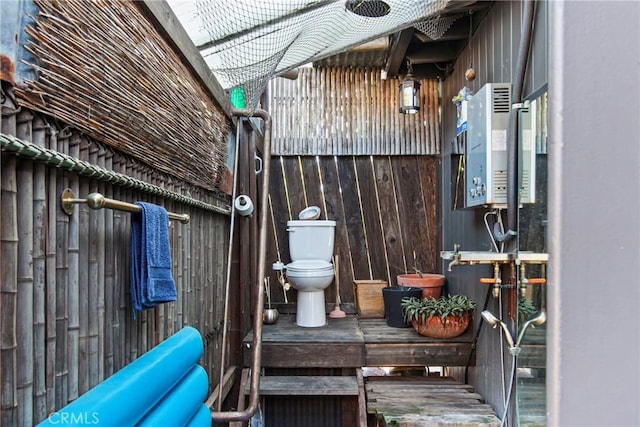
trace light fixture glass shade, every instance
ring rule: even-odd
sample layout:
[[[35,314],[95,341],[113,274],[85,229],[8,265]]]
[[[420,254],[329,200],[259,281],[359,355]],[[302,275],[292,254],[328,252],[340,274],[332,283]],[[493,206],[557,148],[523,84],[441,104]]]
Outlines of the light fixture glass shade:
[[[420,83],[409,73],[398,86],[399,90],[399,112],[405,114],[416,114],[420,109],[420,94],[419,96]]]

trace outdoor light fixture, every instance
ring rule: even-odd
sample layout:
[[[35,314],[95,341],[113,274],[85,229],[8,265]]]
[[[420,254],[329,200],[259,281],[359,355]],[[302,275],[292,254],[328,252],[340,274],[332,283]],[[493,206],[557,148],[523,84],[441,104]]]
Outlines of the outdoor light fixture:
[[[399,112],[403,114],[416,114],[420,109],[420,97],[419,93],[420,85],[419,81],[414,78],[412,72],[412,67],[410,62],[407,62],[407,66],[408,70],[407,74],[398,87],[399,89]]]

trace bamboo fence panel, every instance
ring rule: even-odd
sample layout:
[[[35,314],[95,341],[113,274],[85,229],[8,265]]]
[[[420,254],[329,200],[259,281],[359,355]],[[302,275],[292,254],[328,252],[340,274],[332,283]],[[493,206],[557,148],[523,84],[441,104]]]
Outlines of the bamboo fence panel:
[[[383,279],[395,285],[397,275],[412,271],[415,263],[424,272],[438,272],[437,217],[438,156],[281,156],[275,156],[272,164],[270,188],[270,221],[267,257],[271,261],[290,262],[286,221],[306,207],[315,204],[322,207],[321,217],[336,221],[334,253],[340,255],[341,265],[340,272],[342,310],[355,313],[353,290],[349,284],[356,280]],[[267,269],[272,285],[272,301],[286,313],[295,310],[295,289],[290,290],[287,295],[289,304],[285,304],[284,295],[274,272]],[[326,291],[327,309],[332,309],[336,290],[331,285]]]
[[[18,404],[18,426],[28,423],[32,420],[33,405],[33,317],[33,234],[33,165],[29,162],[17,168],[16,177],[22,188],[17,193],[17,224],[18,236],[17,267],[17,301],[16,322],[17,355],[16,386]],[[27,111],[22,111],[17,118],[17,137],[32,140],[31,124],[33,115]]]
[[[129,321],[131,314],[131,309],[128,303],[128,298],[127,287],[121,284],[124,279],[129,273],[129,259],[126,255],[126,251],[120,251],[116,258],[118,265],[115,278],[116,283],[120,284],[116,293],[118,299],[117,310],[117,323],[115,327],[115,337],[114,341],[116,346],[115,353],[116,355],[114,368],[129,363],[128,354],[128,347],[130,342],[127,333]],[[120,248],[126,248],[129,243],[128,229],[130,231],[130,215],[124,212],[115,210],[113,213],[116,226],[117,239],[115,247]],[[114,196],[119,197],[115,200],[131,200],[128,195],[128,190],[118,186],[114,188]],[[123,157],[118,157],[118,172],[126,175],[128,160]]]
[[[302,68],[297,80],[274,79],[269,84],[269,103],[274,121],[272,153],[278,155],[426,155],[439,154],[439,135],[437,126],[440,104],[437,80],[421,80],[420,92],[422,104],[418,114],[409,115],[399,114],[397,104],[397,92],[398,80],[381,80],[379,68],[332,68]]]
[[[34,289],[33,300],[34,312],[33,317],[34,343],[46,343],[46,256],[47,216],[46,167],[41,164],[34,164],[34,188],[33,201],[34,225],[38,224],[41,226],[34,226],[33,235],[33,275]],[[34,345],[34,363],[33,370],[34,374],[33,397],[33,420],[43,419],[48,415],[46,398],[47,394],[46,383],[46,352],[43,345]],[[46,129],[48,129],[41,118],[35,118],[32,128],[34,144],[45,148]]]
[[[46,300],[47,302],[45,314],[46,320],[46,378],[47,400],[47,413],[52,413],[57,408],[55,398],[56,385],[55,380],[56,342],[56,315],[55,311],[56,301],[56,260],[57,238],[56,215],[58,208],[56,204],[47,202],[47,228],[46,261]],[[56,170],[48,168],[48,179],[49,185],[47,193],[47,201],[55,200],[59,193],[58,192],[57,180],[58,174]],[[57,150],[58,131],[53,125],[49,137],[48,148]]]
[[[86,254],[86,250],[81,252],[80,239],[84,239],[87,235],[87,229],[80,230],[80,214],[69,217],[69,245],[68,252],[70,273],[68,285],[68,303],[69,323],[67,332],[68,342],[69,378],[69,395],[71,399],[77,398],[82,392],[86,391],[86,384],[79,382],[80,334],[81,321],[80,310],[88,310],[88,304],[81,304],[81,301],[89,301],[80,297],[80,283],[87,283],[84,276],[80,276],[80,254]],[[74,134],[71,138],[69,149],[69,154],[80,159],[81,135]],[[68,187],[77,195],[81,194],[79,177],[71,175],[69,179]],[[82,391],[78,389],[82,383]]]
[[[91,388],[104,379],[104,339],[105,335],[101,333],[105,328],[104,322],[105,310],[105,239],[112,236],[105,233],[106,229],[105,224],[107,213],[113,210],[107,209],[99,215],[93,215],[92,229],[99,232],[91,234],[95,241],[92,241],[92,261],[93,273],[96,277],[96,288],[89,288],[96,291],[96,298],[90,300],[96,302],[97,308],[89,318],[93,320],[90,326],[91,342],[90,340],[91,359],[90,384]],[[104,168],[106,151],[103,145],[94,144],[89,146],[95,148],[94,152],[96,157],[95,163],[91,161],[92,157],[90,155],[90,162]],[[101,194],[105,194],[105,184],[103,181],[93,180],[97,185],[92,186],[92,193],[94,188]]]
[[[1,160],[0,178],[1,198],[1,213],[0,217],[1,225],[0,253],[2,262],[0,264],[1,273],[0,288],[0,376],[1,380],[0,407],[0,424],[7,425],[13,425],[17,423],[18,402],[16,388],[17,344],[16,331],[14,327],[17,304],[17,265],[18,235],[16,211],[17,203],[16,159],[3,156]],[[1,108],[2,118],[0,125],[3,133],[16,134],[16,106],[11,96],[5,96]]]
[[[69,343],[68,334],[73,329],[69,327],[69,294],[71,285],[69,281],[69,257],[71,253],[69,245],[69,217],[58,208],[54,212],[52,223],[56,224],[56,233],[57,245],[55,251],[55,310],[55,339],[56,343],[55,362],[55,376],[54,380],[55,394],[55,408],[63,407],[69,400],[69,364],[74,361],[67,357]],[[57,140],[57,151],[66,153],[70,151],[70,144],[71,134],[63,129]],[[56,181],[57,186],[56,197],[69,186],[69,178],[67,173],[63,173]],[[80,318],[80,324],[79,343],[82,344],[82,327],[87,324]],[[82,373],[82,364],[86,359],[78,356],[79,372]],[[79,375],[79,392],[85,391],[87,387],[81,388],[83,376]],[[82,230],[79,237],[87,237],[89,229],[87,225],[86,230]],[[88,253],[86,248],[79,251],[80,255]],[[82,283],[87,283],[88,278],[85,276]],[[89,302],[86,296],[83,300]],[[85,289],[84,285],[79,289]],[[88,307],[88,303],[82,306]],[[79,276],[83,278],[80,271]],[[87,223],[86,219],[83,224]]]
[[[2,151],[1,235],[0,332],[0,371],[2,382],[2,425],[34,425],[188,324],[195,326],[208,338],[207,350],[201,361],[209,376],[212,390],[216,385],[222,347],[217,333],[223,320],[223,288],[226,264],[226,241],[229,217],[111,183]],[[131,214],[111,209],[93,210],[84,204],[75,205],[73,214],[69,216],[60,208],[60,195],[65,188],[71,188],[77,197],[85,197],[94,190],[114,199],[131,202],[142,200],[163,205],[171,211],[188,213],[194,221],[188,224],[171,222],[169,231],[174,276],[179,300],[138,314],[134,320],[130,303],[129,284],[129,253]],[[219,200],[219,193],[196,187],[145,166],[75,131],[25,109],[19,114],[6,105],[12,98],[7,97],[3,106],[2,132],[95,165],[183,194],[197,195],[205,204]],[[230,366],[241,362],[237,356],[226,361]]]
[[[78,237],[79,241],[77,249],[69,247],[69,255],[73,255],[73,250],[77,250],[78,287],[69,291],[69,296],[74,295],[74,301],[70,298],[69,312],[77,312],[77,324],[69,324],[69,338],[74,334],[77,338],[77,351],[73,356],[78,360],[72,364],[72,370],[78,370],[74,375],[77,379],[77,392],[81,394],[89,390],[90,386],[89,382],[90,362],[90,312],[96,311],[92,304],[96,301],[90,297],[95,293],[89,289],[96,285],[90,266],[90,255],[91,236],[96,230],[92,220],[93,216],[87,206],[79,205],[77,218],[79,223]],[[78,148],[79,158],[90,160],[88,153],[89,149],[87,140],[82,136],[79,141],[74,143]],[[78,196],[91,193],[89,180],[81,180],[79,184],[79,191]],[[86,301],[89,303],[78,306],[79,301]],[[75,284],[70,280],[68,285],[71,287]]]
[[[114,257],[114,253],[117,247],[113,244],[116,238],[115,234],[114,211],[109,209],[104,212],[105,222],[104,226],[105,238],[104,253],[105,257],[104,262],[104,312],[102,315],[104,322],[103,328],[104,332],[104,366],[103,378],[109,377],[115,372],[114,367],[114,322],[117,318],[114,309],[115,294],[116,289]],[[113,154],[110,150],[105,152],[104,168],[113,170]],[[102,191],[105,197],[114,199],[113,190],[113,186],[103,186]]]

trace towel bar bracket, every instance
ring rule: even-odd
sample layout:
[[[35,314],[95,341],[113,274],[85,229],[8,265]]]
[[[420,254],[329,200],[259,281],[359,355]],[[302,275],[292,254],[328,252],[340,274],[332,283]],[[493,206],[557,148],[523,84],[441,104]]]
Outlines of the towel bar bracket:
[[[71,189],[67,188],[62,192],[61,197],[61,207],[65,214],[72,215],[75,202],[74,194]],[[84,200],[80,201],[84,203]]]
[[[140,213],[140,207],[136,205],[107,198],[100,193],[92,193],[88,195],[86,199],[77,199],[71,189],[67,188],[61,193],[61,205],[62,209],[67,215],[71,215],[73,212],[73,207],[75,204],[84,203],[92,209],[97,210],[104,208],[110,208],[118,210],[136,213]],[[188,214],[179,214],[168,212],[169,219],[180,221],[180,222],[185,224],[189,222],[190,218]]]

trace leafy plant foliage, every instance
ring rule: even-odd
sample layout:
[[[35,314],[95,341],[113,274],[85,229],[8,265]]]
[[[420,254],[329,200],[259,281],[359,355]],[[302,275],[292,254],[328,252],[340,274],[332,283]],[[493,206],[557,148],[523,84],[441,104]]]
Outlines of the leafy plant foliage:
[[[460,316],[475,309],[476,303],[464,295],[457,295],[449,295],[436,298],[430,297],[421,299],[414,297],[408,297],[403,299],[401,304],[403,309],[404,316],[406,321],[416,320],[423,323],[429,318],[436,316],[443,318],[450,316]]]
[[[519,298],[518,305],[518,322],[521,324],[525,322],[533,316],[538,310],[531,300],[524,298]]]

